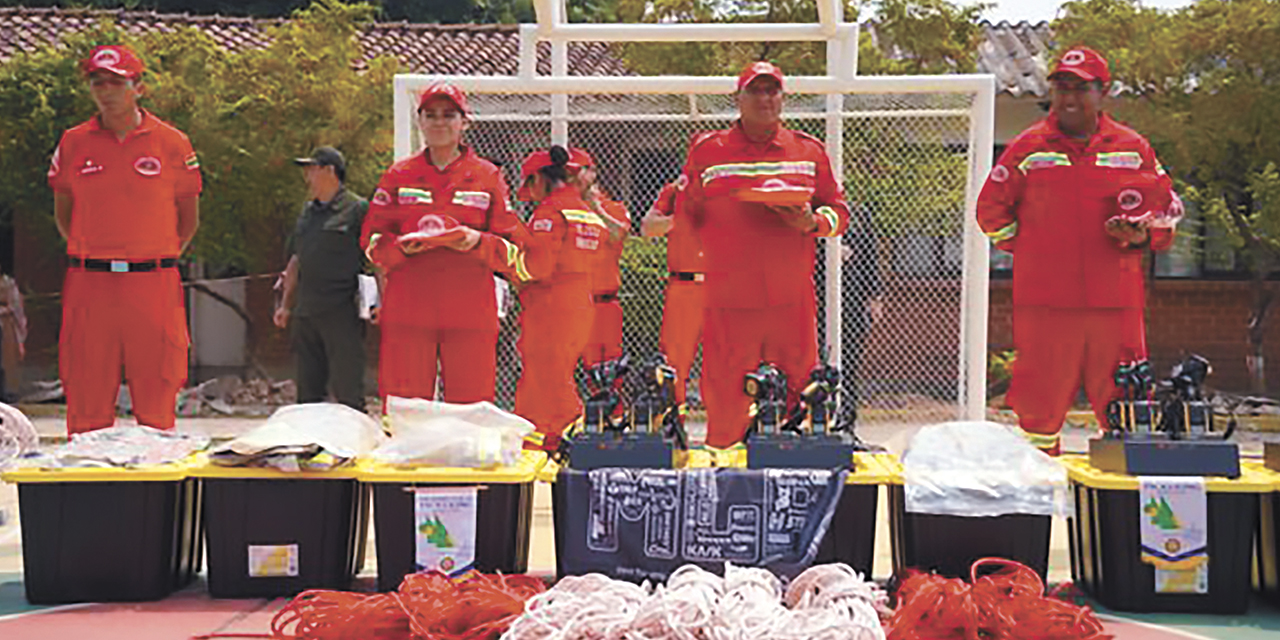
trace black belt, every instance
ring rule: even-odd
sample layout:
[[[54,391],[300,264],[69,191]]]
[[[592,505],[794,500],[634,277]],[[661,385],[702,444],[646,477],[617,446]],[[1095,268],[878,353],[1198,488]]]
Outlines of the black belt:
[[[76,268],[83,268],[88,271],[113,272],[117,273],[140,272],[149,272],[157,269],[177,267],[177,258],[166,258],[158,260],[142,261],[109,260],[73,257],[69,257],[70,266]]]
[[[701,282],[705,281],[705,274],[693,272],[671,272],[670,277],[676,280],[694,282]]]
[[[613,293],[595,294],[593,297],[595,303],[605,303],[617,301],[619,300],[619,296],[617,292],[611,292]]]

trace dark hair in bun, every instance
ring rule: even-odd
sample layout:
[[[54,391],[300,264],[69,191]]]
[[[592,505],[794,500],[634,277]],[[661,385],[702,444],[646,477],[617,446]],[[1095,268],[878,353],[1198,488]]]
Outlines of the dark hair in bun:
[[[553,184],[566,182],[568,178],[567,164],[570,156],[567,150],[563,147],[559,145],[553,145],[549,150],[549,154],[552,164],[539,169],[539,171],[549,183]]]

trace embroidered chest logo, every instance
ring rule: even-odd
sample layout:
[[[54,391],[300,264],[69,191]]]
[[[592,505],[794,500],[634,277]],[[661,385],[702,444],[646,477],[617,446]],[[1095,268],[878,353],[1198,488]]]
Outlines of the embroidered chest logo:
[[[1007,181],[1009,177],[1009,170],[1003,165],[998,165],[992,169],[990,175],[990,180],[997,183],[1002,183]]]
[[[146,156],[137,159],[134,164],[134,169],[140,174],[146,176],[158,176],[161,172],[161,165],[160,160],[154,157]]]
[[[418,222],[417,229],[420,232],[433,235],[438,235],[446,230],[447,225],[443,219],[437,215],[428,214],[421,217]]]
[[[1133,211],[1142,205],[1143,201],[1143,197],[1141,192],[1135,189],[1126,189],[1121,191],[1117,198],[1118,204],[1121,209],[1125,211]]]
[[[551,232],[553,225],[552,220],[543,218],[541,219],[534,220],[532,224],[532,231],[537,232]]]
[[[397,202],[401,205],[409,205],[432,204],[433,201],[431,192],[423,189],[407,187],[400,187],[397,192]]]
[[[390,196],[387,191],[381,188],[377,188],[372,199],[372,204],[380,206],[385,206],[390,204],[391,200]]]
[[[84,164],[79,168],[78,173],[81,175],[90,175],[98,173],[104,170],[103,166],[95,163],[92,159],[86,158]]]

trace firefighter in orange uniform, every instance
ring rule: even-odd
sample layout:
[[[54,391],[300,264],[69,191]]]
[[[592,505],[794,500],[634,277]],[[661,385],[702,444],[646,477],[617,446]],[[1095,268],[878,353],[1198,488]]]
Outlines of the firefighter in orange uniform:
[[[570,163],[579,166],[576,182],[583,199],[608,227],[608,233],[604,236],[596,263],[592,271],[592,291],[594,303],[594,319],[588,343],[582,357],[583,366],[622,357],[623,313],[619,298],[620,280],[619,262],[629,233],[630,215],[624,204],[608,198],[598,183],[598,174],[594,159],[585,150],[570,148]]]
[[[519,345],[524,369],[516,391],[515,412],[532,422],[538,431],[528,445],[555,451],[564,430],[580,416],[583,408],[574,383],[574,369],[588,342],[593,321],[592,274],[604,252],[608,226],[583,198],[574,181],[580,167],[571,161],[568,150],[555,145],[548,150],[534,152],[523,162],[518,198],[538,203],[528,222],[529,238],[521,255],[522,330]]]
[[[840,237],[849,222],[848,208],[822,143],[809,135],[782,127],[783,74],[775,65],[756,61],[739,75],[736,98],[740,117],[732,128],[698,138],[691,145],[685,168],[684,206],[676,208],[677,216],[686,216],[698,230],[705,255],[704,390],[708,419],[707,446],[725,448],[741,441],[750,422],[748,414],[751,400],[743,391],[743,377],[763,360],[777,365],[788,377],[789,403],[799,402],[799,394],[817,360],[816,305],[812,273],[816,237]]]
[[[134,52],[123,46],[99,46],[80,64],[99,112],[94,118],[65,132],[53,156],[48,176],[54,195],[56,224],[67,242],[69,265],[63,289],[63,310],[60,343],[60,369],[68,403],[67,429],[70,435],[113,426],[122,368],[129,387],[135,416],[140,424],[165,430],[175,427],[175,396],[186,380],[189,339],[182,287],[176,261],[198,228],[198,200],[202,184],[197,158],[186,135],[137,106],[144,66]]]
[[[647,236],[667,236],[667,264],[669,278],[665,295],[663,320],[659,348],[676,372],[675,401],[683,412],[686,407],[686,388],[702,335],[705,294],[704,290],[703,253],[696,231],[687,218],[677,223],[675,212],[681,194],[682,178],[663,186],[650,210],[642,221],[642,232]]]
[[[482,244],[508,246],[502,239],[517,240],[524,233],[520,221],[508,210],[508,192],[499,169],[462,143],[462,134],[469,127],[470,113],[464,93],[449,84],[430,85],[418,102],[418,123],[426,145],[422,152],[395,163],[383,176],[371,201],[361,240],[371,261],[384,272],[385,290],[377,321],[381,330],[379,393],[385,403],[387,396],[434,398],[439,375],[443,382],[443,400],[454,404],[494,400],[498,325],[493,267],[486,252],[475,250]],[[441,246],[405,241],[422,233],[450,231],[451,241]]]
[[[1144,249],[1163,250],[1172,244],[1172,231],[1182,207],[1168,178],[1145,139],[1101,111],[1102,99],[1111,82],[1107,62],[1087,47],[1066,51],[1050,76],[1053,91],[1049,116],[1012,140],[990,173],[979,198],[976,216],[981,227],[998,248],[1014,252],[1013,281],[1014,344],[1017,351],[1008,398],[1028,441],[1050,454],[1059,454],[1062,422],[1082,381],[1100,424],[1106,425],[1106,406],[1115,396],[1114,373],[1119,363],[1146,357],[1143,310],[1145,299],[1142,266]]]

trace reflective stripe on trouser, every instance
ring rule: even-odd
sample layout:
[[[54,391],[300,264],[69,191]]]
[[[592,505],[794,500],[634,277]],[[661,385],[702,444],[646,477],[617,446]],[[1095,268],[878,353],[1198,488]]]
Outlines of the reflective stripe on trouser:
[[[1018,306],[1013,309],[1014,342],[1017,353],[1013,366],[1008,401],[1019,417],[1019,426],[1025,433],[1043,436],[1057,436],[1078,389],[1083,385],[1100,425],[1106,425],[1106,405],[1115,397],[1114,372],[1118,363],[1146,356],[1143,309],[1094,309]]]
[[[516,389],[515,412],[534,424],[538,432],[544,434],[543,448],[553,450],[558,446],[561,433],[581,415],[583,408],[574,380],[575,368],[589,337],[594,311],[589,289],[589,281],[584,277],[581,283],[574,282],[530,289],[522,293],[522,329],[518,344],[524,369]]]
[[[387,396],[434,399],[438,376],[443,379],[443,401],[462,404],[495,400],[497,329],[438,329],[395,324],[382,324],[381,329],[379,372],[379,394],[385,404]]]
[[[682,405],[686,398],[686,387],[703,332],[705,293],[704,283],[673,278],[668,281],[665,297],[663,319],[659,345],[660,349],[676,372],[675,401]]]
[[[582,363],[586,366],[622,357],[623,351],[622,347],[623,329],[623,311],[618,299],[605,302],[595,302],[593,322],[588,343],[582,355]]]
[[[786,374],[788,383],[788,402],[794,402],[817,360],[815,312],[813,306],[798,304],[759,309],[732,309],[708,308],[705,313],[703,387],[708,420],[706,445],[723,448],[741,441],[750,423],[748,413],[752,400],[744,393],[744,376],[763,360],[775,364]]]
[[[188,332],[180,276],[176,268],[134,273],[95,272],[73,269],[67,271],[63,291],[63,312],[59,351],[60,371],[67,398],[67,432],[79,433],[113,426],[122,370],[129,387],[132,410],[139,424],[167,430],[175,427],[175,397],[187,379]]]

